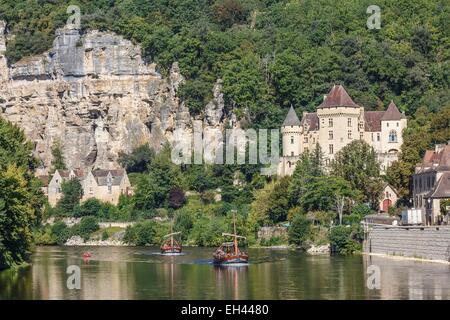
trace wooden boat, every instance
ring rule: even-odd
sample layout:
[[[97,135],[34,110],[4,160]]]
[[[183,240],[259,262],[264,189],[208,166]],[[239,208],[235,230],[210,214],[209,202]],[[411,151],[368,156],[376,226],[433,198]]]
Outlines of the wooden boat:
[[[233,212],[234,234],[224,233],[221,235],[234,238],[232,242],[225,242],[215,251],[213,256],[214,260],[214,264],[224,265],[227,264],[244,264],[248,263],[249,255],[245,252],[239,250],[238,243],[238,238],[242,238],[245,239],[245,237],[236,234],[236,226],[235,215]]]
[[[182,252],[182,248],[181,241],[178,240],[174,238],[175,235],[180,234],[182,233],[180,232],[176,232],[174,233],[172,229],[173,222],[172,221],[171,228],[171,233],[167,235],[164,236],[164,240],[160,248],[161,252],[161,254],[178,254]]]

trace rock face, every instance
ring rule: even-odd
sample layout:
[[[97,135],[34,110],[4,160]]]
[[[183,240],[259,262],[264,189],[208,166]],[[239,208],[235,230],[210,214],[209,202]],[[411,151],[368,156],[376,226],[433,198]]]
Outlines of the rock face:
[[[177,97],[177,89],[184,80],[176,62],[172,66],[169,77],[165,79],[157,72],[155,64],[147,64],[142,60],[140,47],[113,33],[93,31],[83,34],[74,29],[61,29],[57,31],[52,49],[41,55],[26,58],[8,68],[3,53],[5,46],[5,24],[0,20],[0,115],[22,127],[29,138],[34,142],[36,156],[41,160],[43,172],[50,167],[51,161],[51,147],[57,140],[61,143],[68,167],[86,169],[99,168],[112,169],[117,167],[117,157],[119,152],[129,152],[134,148],[146,143],[158,151],[165,142],[171,142],[173,130],[181,124],[188,131],[191,126],[191,119],[188,109]],[[205,115],[208,123],[215,126],[220,126],[223,119],[223,101],[219,81],[214,90],[214,99],[206,106]]]

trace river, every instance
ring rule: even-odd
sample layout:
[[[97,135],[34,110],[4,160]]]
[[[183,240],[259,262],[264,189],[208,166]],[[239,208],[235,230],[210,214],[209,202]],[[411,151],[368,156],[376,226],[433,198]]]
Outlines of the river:
[[[349,256],[308,255],[298,252],[281,249],[249,249],[251,262],[248,266],[238,267],[217,267],[211,264],[211,255],[214,248],[185,248],[185,256],[162,256],[158,254],[158,248],[146,247],[37,247],[32,257],[32,264],[15,271],[8,270],[0,272],[0,299],[450,299],[450,265],[355,255]],[[70,275],[65,272],[70,265],[80,266],[80,289],[68,289],[67,280]],[[379,288],[369,289],[366,284],[368,275],[367,267],[376,265],[380,273]],[[81,256],[88,249],[93,255],[88,261],[84,261]]]

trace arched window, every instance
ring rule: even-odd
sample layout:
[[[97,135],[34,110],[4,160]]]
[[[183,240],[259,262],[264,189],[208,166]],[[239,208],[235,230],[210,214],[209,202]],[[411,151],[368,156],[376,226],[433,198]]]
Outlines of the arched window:
[[[397,132],[395,130],[391,130],[389,134],[389,142],[397,142]]]

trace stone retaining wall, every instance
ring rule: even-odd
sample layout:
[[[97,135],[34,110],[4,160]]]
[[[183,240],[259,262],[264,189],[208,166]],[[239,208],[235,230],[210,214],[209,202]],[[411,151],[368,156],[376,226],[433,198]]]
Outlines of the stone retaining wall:
[[[450,227],[403,227],[381,226],[373,226],[367,234],[364,243],[364,252],[412,257],[435,260],[439,260],[450,261]]]

